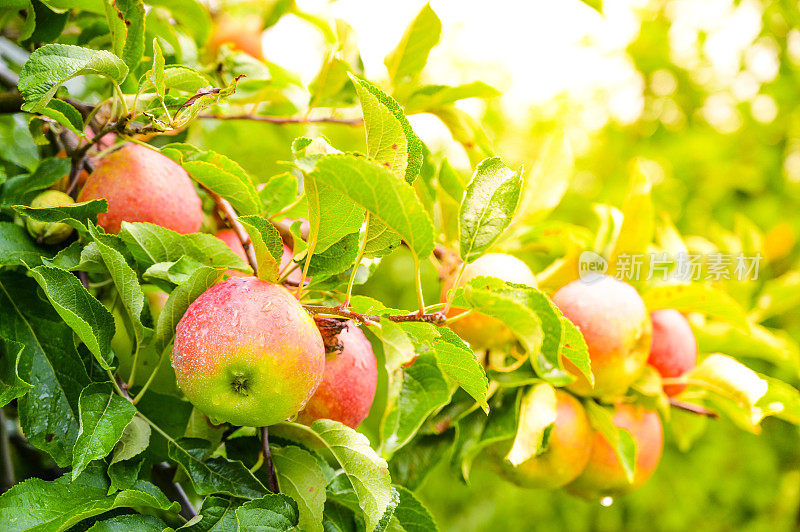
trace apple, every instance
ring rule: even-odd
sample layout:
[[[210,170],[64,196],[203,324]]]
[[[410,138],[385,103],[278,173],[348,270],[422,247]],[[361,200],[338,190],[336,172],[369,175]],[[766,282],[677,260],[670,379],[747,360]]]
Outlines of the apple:
[[[479,258],[466,266],[457,287],[464,287],[471,279],[481,276],[489,276],[499,278],[508,282],[536,286],[536,278],[528,266],[521,260],[511,255],[499,253],[489,253]],[[452,323],[449,327],[476,350],[502,347],[514,340],[514,335],[500,320],[480,313],[475,312]],[[443,282],[441,301],[445,301],[455,281],[455,276],[450,276]],[[466,309],[451,308],[447,317],[454,317]]]
[[[246,261],[248,260],[242,243],[235,231],[231,229],[225,229],[216,233],[216,237],[222,240],[227,244],[229,248]],[[293,257],[293,253],[291,248],[284,243],[280,265],[280,271],[283,272],[291,264]],[[298,284],[302,275],[302,270],[298,267],[293,270],[286,278],[292,284]],[[248,274],[235,270],[229,269],[225,273],[229,276],[247,276]]]
[[[171,359],[178,384],[190,402],[213,420],[247,426],[266,426],[288,419],[304,408],[322,380],[325,364],[325,351],[320,333],[311,317],[294,297],[283,287],[252,277],[231,277],[202,293],[188,308],[177,326]]]
[[[257,59],[264,59],[261,37],[263,25],[262,19],[257,15],[234,16],[230,14],[224,13],[215,20],[213,31],[209,41],[209,47],[215,54],[223,45],[228,44],[234,49],[244,52]]]
[[[696,366],[698,349],[697,342],[692,329],[686,318],[679,311],[672,309],[664,309],[651,312],[651,318],[653,329],[651,346],[648,364],[655,368],[663,378],[678,378]],[[664,390],[667,395],[673,396],[683,391],[686,385],[665,385]]]
[[[65,223],[57,222],[42,222],[27,218],[25,222],[28,233],[38,242],[51,245],[60,243],[67,239],[73,232],[73,227]],[[75,203],[72,197],[62,192],[55,190],[47,190],[37,195],[30,204],[31,208],[51,208],[71,205]]]
[[[590,282],[583,280],[574,281],[559,289],[553,297],[553,301],[565,316],[573,322],[582,332],[588,347],[595,384],[593,389],[589,382],[569,360],[564,359],[565,368],[577,378],[568,388],[579,395],[613,399],[625,393],[629,387],[641,374],[646,364],[650,348],[652,327],[649,315],[643,300],[632,286],[609,276],[602,276]]]
[[[534,488],[555,489],[568,484],[581,474],[591,455],[594,438],[594,432],[591,426],[583,405],[573,396],[561,390],[556,390],[556,419],[550,433],[547,447],[543,453],[532,457],[518,465],[514,466],[504,459],[500,461],[500,475],[520,487]]]
[[[105,198],[109,203],[108,212],[98,215],[98,224],[110,233],[118,233],[122,222],[149,222],[182,233],[198,232],[204,220],[201,201],[186,171],[179,165],[167,157],[151,149],[135,144],[128,144],[102,159],[94,172],[89,176],[78,197],[79,202]]]
[[[595,435],[591,455],[587,465],[578,478],[566,487],[568,492],[589,499],[599,499],[605,496],[622,495],[639,487],[649,478],[656,468],[661,456],[663,445],[663,433],[661,421],[657,413],[636,405],[622,403],[617,405],[613,417],[613,422],[615,426],[628,430],[636,444],[636,454],[633,483],[629,482],[622,465],[610,444],[599,431]]]
[[[338,421],[355,429],[367,416],[373,401],[377,384],[377,362],[370,343],[359,327],[352,322],[347,321],[343,330],[336,337],[341,346],[341,352],[332,351],[326,355],[323,380],[299,417],[300,422],[309,424],[317,419],[324,418]]]

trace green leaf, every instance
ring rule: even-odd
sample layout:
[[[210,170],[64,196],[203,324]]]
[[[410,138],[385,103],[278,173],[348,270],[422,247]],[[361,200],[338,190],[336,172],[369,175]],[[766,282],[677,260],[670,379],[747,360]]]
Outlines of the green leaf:
[[[520,220],[532,221],[539,220],[554,209],[560,202],[567,190],[571,181],[574,170],[574,160],[570,144],[565,134],[557,134],[547,139],[538,156],[532,171],[528,173],[524,179],[521,198],[518,211]]]
[[[50,187],[70,172],[70,160],[65,158],[48,158],[40,160],[31,174],[23,174],[19,176],[12,177],[5,181],[0,189],[0,204],[4,207],[17,204],[30,204],[39,191]],[[5,153],[4,158],[8,159],[9,153]],[[1,133],[4,128],[0,128]]]
[[[481,162],[476,169],[466,191],[460,206],[459,221],[459,249],[461,258],[466,262],[472,262],[483,254],[500,236],[510,223],[519,202],[522,180],[522,169],[515,172],[506,167],[498,157],[492,157]]]
[[[413,183],[419,173],[423,162],[422,143],[414,133],[408,121],[398,103],[369,82],[351,75],[351,79],[355,85],[361,103],[367,139],[367,155],[378,162],[400,179],[404,179],[409,183]]]
[[[235,512],[236,504],[233,500],[220,497],[208,496],[203,501],[200,509],[198,515],[178,530],[186,532],[227,532],[232,530],[236,530],[238,525]]]
[[[122,59],[111,53],[103,50],[93,50],[65,44],[46,44],[32,53],[20,72],[19,90],[26,102],[22,109],[29,112],[37,112],[46,107],[58,88],[66,81],[80,75],[94,74],[107,77],[119,85],[128,74],[128,68]]]
[[[142,453],[148,446],[150,441],[151,429],[149,424],[139,417],[134,417],[124,429],[120,438],[113,450],[112,458],[109,465],[112,466],[117,463],[123,461],[128,460]]]
[[[255,250],[257,265],[258,277],[269,282],[276,282],[283,252],[283,242],[279,233],[275,227],[264,218],[260,216],[243,216],[238,219],[247,231]]]
[[[319,281],[331,276],[344,272],[352,267],[359,267],[353,263],[357,257],[359,246],[359,234],[353,233],[344,237],[338,242],[330,246],[324,252],[316,253],[312,256],[308,271],[308,276],[313,278],[314,282]]]
[[[387,410],[382,420],[380,429],[383,454],[389,455],[406,445],[413,437],[430,414],[448,402],[451,395],[450,389],[441,371],[437,366],[435,356],[424,354],[418,357],[411,366],[403,370],[400,389],[395,401]]]
[[[438,170],[438,181],[443,190],[459,205],[461,204],[466,188],[461,178],[456,170],[452,166],[447,159],[443,159]]]
[[[298,184],[297,177],[293,174],[289,172],[284,173],[273,176],[264,184],[259,186],[259,196],[264,207],[264,216],[270,218],[290,204],[296,199],[298,191]]]
[[[319,188],[329,187],[342,194],[371,213],[369,215],[400,236],[409,246],[418,259],[426,258],[434,248],[433,227],[431,220],[416,195],[412,187],[398,179],[387,170],[374,162],[367,159],[348,155],[325,155],[318,160],[313,171],[307,174],[307,182],[315,182]]]
[[[459,100],[471,98],[489,98],[498,96],[502,93],[496,89],[480,81],[456,86],[436,85],[432,85],[424,86],[416,90],[410,97],[405,107],[408,114],[423,112],[452,104]]]
[[[444,457],[450,450],[452,443],[452,437],[453,429],[442,434],[421,434],[414,438],[411,443],[402,448],[392,456],[389,462],[392,480],[397,484],[402,484],[410,489],[415,490],[419,488],[430,472]]]
[[[153,48],[153,61],[151,69],[147,72],[146,77],[153,85],[159,98],[163,100],[165,96],[166,89],[165,78],[165,62],[162,49],[158,41],[158,38],[154,38],[152,46]]]
[[[111,314],[98,300],[94,298],[73,274],[50,266],[39,266],[28,271],[44,291],[46,296],[60,316],[75,332],[81,340],[87,346],[103,369],[111,369],[110,341],[114,334],[115,330],[114,320]]]
[[[523,395],[519,415],[519,423],[514,442],[506,458],[513,466],[517,466],[546,450],[547,446],[547,435],[555,423],[557,415],[557,401],[554,388],[549,383],[542,383],[532,387]]]
[[[172,503],[153,485],[145,481],[137,481],[133,488],[119,492],[111,496],[107,495],[108,483],[103,471],[98,465],[89,468],[74,481],[70,481],[69,474],[52,481],[47,481],[37,478],[32,478],[16,485],[0,497],[0,522],[4,522],[4,530],[11,532],[27,530],[66,530],[83,520],[106,512],[115,508],[134,507],[142,506],[166,511],[177,512],[177,503]]]
[[[153,224],[140,222],[135,223],[123,222],[119,236],[124,242],[142,270],[146,270],[157,263],[175,262],[186,256],[199,263],[221,269],[234,269],[242,271],[249,271],[249,265],[223,242],[213,235],[203,233],[181,234]]]
[[[95,523],[92,527],[87,530],[90,532],[161,532],[166,528],[166,524],[162,520],[157,517],[149,515],[134,514],[132,515],[121,515]]]
[[[653,238],[655,230],[655,222],[654,209],[651,196],[652,180],[646,171],[643,161],[637,161],[631,176],[630,183],[626,198],[622,208],[623,220],[619,232],[613,244],[612,251],[609,255],[609,269],[610,275],[615,275],[618,256],[622,254],[634,254],[645,253]]]
[[[634,479],[634,472],[637,450],[635,441],[630,432],[625,429],[618,427],[614,424],[611,412],[606,408],[592,401],[587,401],[584,403],[592,426],[605,438],[614,451],[627,476],[628,481],[632,483]]]
[[[148,0],[147,4],[151,6],[156,6],[165,8],[169,10],[174,20],[178,21],[182,29],[186,30],[194,39],[198,47],[202,47],[206,43],[212,28],[212,23],[209,11],[203,4],[193,0]]]
[[[299,511],[299,526],[301,530],[312,532],[319,532],[323,531],[322,522],[323,509],[325,501],[325,488],[327,480],[318,460],[309,452],[296,446],[285,447],[273,449],[272,456],[281,493],[287,494],[297,503]]]
[[[223,155],[210,151],[203,151],[187,144],[169,144],[162,148],[161,153],[169,157],[182,165],[192,178],[203,186],[230,202],[240,215],[256,215],[261,214],[263,207],[251,177],[234,161]]]
[[[191,414],[193,408],[191,404],[181,398],[171,395],[163,394],[150,390],[142,396],[136,406],[139,412],[163,431],[170,437],[174,439],[180,438],[185,434]],[[168,439],[158,431],[151,432],[150,443],[145,456],[160,461],[169,459],[168,448]]]
[[[0,407],[4,406],[13,400],[24,396],[33,386],[19,377],[19,364],[20,356],[25,349],[24,345],[10,338],[5,339],[5,334],[0,330],[0,345],[4,345],[3,350],[0,350]]]
[[[8,353],[19,353],[16,362],[16,369],[21,380],[34,386],[25,397],[21,397],[18,402],[20,424],[27,439],[33,445],[49,453],[61,467],[71,464],[72,450],[79,429],[78,416],[78,401],[81,390],[89,383],[89,377],[75,346],[72,330],[61,320],[52,307],[37,294],[37,285],[30,278],[6,272],[0,275],[0,304],[5,311],[0,313],[0,336],[4,365],[11,363],[6,360]]]
[[[422,532],[437,531],[438,529],[430,512],[416,497],[413,492],[402,486],[395,485],[394,487],[399,494],[399,503],[394,513],[394,517],[406,532]]]
[[[103,383],[95,383],[88,386],[82,391],[79,402],[80,422],[80,431],[73,450],[72,477],[74,481],[92,460],[103,458],[109,454],[120,439],[126,426],[130,423],[137,410],[129,401],[114,393],[109,384]]]
[[[197,493],[201,495],[224,494],[247,499],[259,499],[268,492],[261,483],[244,465],[241,461],[233,461],[220,457],[204,460],[210,450],[210,443],[204,440],[192,438],[183,438],[168,443],[169,457],[179,464],[189,477]]]
[[[654,287],[647,291],[642,296],[649,311],[671,308],[683,313],[697,312],[730,324],[745,331],[749,330],[750,326],[745,312],[736,300],[723,291],[704,284],[690,284],[686,285],[667,285]]]
[[[53,253],[36,245],[29,235],[25,228],[12,222],[0,222],[0,266],[13,266],[30,265],[32,266],[40,264],[42,256],[49,257]]]
[[[438,44],[441,35],[442,25],[440,20],[429,4],[426,4],[408,28],[395,49],[386,57],[385,61],[393,86],[397,87],[405,83],[415,80],[426,64],[431,49]]]
[[[138,67],[145,49],[144,31],[145,27],[145,7],[141,0],[105,0],[104,4],[112,41],[114,54],[122,59],[127,66],[129,72],[133,72]]]
[[[79,111],[69,103],[56,99],[51,99],[45,108],[39,110],[39,114],[50,118],[66,128],[79,137],[84,137],[83,128],[83,119]]]
[[[159,316],[155,329],[153,344],[157,352],[161,353],[173,340],[175,333],[175,328],[190,304],[205,291],[218,281],[222,274],[221,270],[209,267],[203,267],[195,270],[186,281],[179,285],[172,291]]]
[[[225,87],[219,88],[203,88],[199,90],[192,96],[181,104],[173,116],[172,125],[175,129],[185,126],[193,120],[204,110],[223,101],[229,96],[235,93],[239,79],[239,77],[232,79],[230,84]]]
[[[298,523],[298,511],[297,504],[284,494],[270,494],[259,499],[246,502],[241,506],[237,508],[235,512],[238,523],[238,531],[243,532],[256,531],[279,532],[295,530]]]
[[[129,489],[135,484],[138,479],[144,460],[140,458],[136,460],[129,460],[112,463],[108,468],[107,471],[110,482],[108,494],[112,494],[118,491]]]

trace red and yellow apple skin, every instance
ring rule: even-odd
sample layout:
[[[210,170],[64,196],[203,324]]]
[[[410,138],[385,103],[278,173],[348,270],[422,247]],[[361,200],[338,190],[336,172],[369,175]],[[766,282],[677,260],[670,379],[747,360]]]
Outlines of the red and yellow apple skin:
[[[594,437],[594,432],[591,426],[583,405],[573,396],[561,390],[556,390],[556,419],[549,437],[547,449],[541,454],[530,458],[517,466],[513,466],[501,457],[500,475],[518,486],[529,488],[556,489],[568,484],[581,474],[590,459]]]
[[[609,276],[604,276],[592,282],[574,281],[559,289],[553,297],[553,301],[567,318],[571,320],[581,331],[587,343],[595,382],[595,388],[568,359],[563,359],[564,367],[577,378],[568,388],[579,395],[613,399],[622,395],[641,374],[646,364],[650,348],[652,329],[650,318],[644,302],[632,286]]]
[[[377,384],[377,362],[370,343],[362,331],[353,322],[347,322],[344,330],[338,334],[337,338],[342,347],[341,352],[327,353],[323,380],[299,417],[300,422],[309,424],[315,420],[323,418],[337,421],[356,429],[367,416],[374,398]]]
[[[239,237],[233,229],[225,229],[216,233],[216,237],[223,241],[227,246],[241,258],[247,262],[248,260],[243,246]],[[250,276],[246,273],[231,269],[229,269],[224,272],[228,276],[241,276],[239,277]]]
[[[182,233],[198,232],[204,220],[201,201],[186,171],[179,165],[167,157],[143,146],[129,144],[103,158],[93,173],[89,176],[78,197],[79,202],[105,198],[109,203],[108,212],[98,215],[98,224],[110,233],[118,233],[123,221],[134,222],[149,222]]]
[[[655,368],[663,378],[678,378],[696,366],[698,349],[697,342],[692,329],[686,318],[679,311],[672,309],[664,309],[651,312],[651,318],[653,329],[651,346],[648,364]],[[685,385],[679,384],[677,385],[664,385],[664,392],[669,396],[676,395],[685,389]]]
[[[622,495],[640,487],[654,472],[659,462],[663,447],[663,431],[661,421],[656,412],[647,410],[639,405],[619,404],[613,416],[614,424],[629,431],[636,443],[636,456],[633,482],[629,483],[623,468],[610,444],[598,431],[595,435],[591,455],[587,465],[579,477],[565,488],[573,495],[596,500],[605,496]]]
[[[464,287],[471,279],[481,276],[489,276],[498,278],[508,282],[536,287],[536,278],[528,266],[521,260],[511,255],[498,253],[489,253],[479,258],[466,266],[457,287]],[[481,349],[501,347],[513,341],[515,336],[501,321],[487,315],[475,312],[456,321],[448,326],[475,349]],[[454,277],[445,279],[442,289],[441,302],[445,301],[455,281]],[[447,317],[454,317],[466,309],[451,308]]]
[[[325,365],[325,351],[320,333],[310,316],[285,288],[252,277],[232,277],[208,289],[191,304],[177,326],[171,360],[179,386],[191,403],[214,420],[245,426],[268,426],[292,417],[304,407],[321,382]]]

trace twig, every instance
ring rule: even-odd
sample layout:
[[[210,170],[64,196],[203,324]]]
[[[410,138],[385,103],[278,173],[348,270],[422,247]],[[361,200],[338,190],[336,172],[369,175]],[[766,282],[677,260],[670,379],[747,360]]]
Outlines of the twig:
[[[241,242],[244,248],[253,271],[257,276],[257,261],[255,251],[248,233],[239,221],[235,211],[230,203],[212,191],[206,188],[207,191],[214,200],[217,206],[224,214],[229,223]]]
[[[0,407],[0,472],[2,475],[0,478],[0,494],[5,492],[15,484],[15,475],[10,453],[10,447],[9,436],[6,424],[6,420],[4,412]]]
[[[196,516],[197,512],[182,487],[178,482],[173,482],[173,478],[176,470],[177,469],[166,462],[161,462],[154,465],[154,479],[159,486],[168,498],[179,503],[181,507],[180,515],[189,520]]]
[[[670,405],[676,408],[684,410],[695,414],[700,415],[706,416],[712,418],[717,418],[718,416],[716,413],[698,405],[693,404],[678,400],[674,399],[669,399]]]
[[[446,316],[443,312],[427,313],[423,313],[415,312],[407,314],[396,314],[383,316],[358,313],[348,309],[339,307],[332,307],[312,305],[303,305],[306,310],[312,314],[319,315],[328,315],[357,321],[364,324],[370,325],[378,323],[382,318],[394,322],[422,322],[431,323],[435,325],[440,325],[444,324],[446,320]]]
[[[341,124],[355,126],[359,126],[363,124],[363,118],[360,117],[351,119],[328,117],[311,118],[303,116],[295,117],[268,116],[266,115],[215,115],[201,114],[197,118],[227,120],[245,120],[258,121],[282,125],[287,124],[329,123]]]
[[[268,434],[268,427],[261,427],[262,443],[262,452],[266,469],[268,481],[268,488],[273,493],[278,493],[279,491],[278,485],[270,450]]]

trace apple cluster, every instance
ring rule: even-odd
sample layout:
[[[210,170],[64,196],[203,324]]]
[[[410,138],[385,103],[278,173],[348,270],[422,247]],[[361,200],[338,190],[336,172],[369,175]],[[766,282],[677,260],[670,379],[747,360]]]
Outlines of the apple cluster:
[[[649,313],[642,298],[633,286],[608,275],[585,280],[576,280],[557,290],[551,299],[564,315],[579,328],[587,344],[594,381],[593,385],[568,359],[563,359],[564,366],[575,378],[565,389],[556,390],[556,417],[542,452],[513,467],[506,458],[509,443],[491,448],[489,453],[502,476],[523,487],[556,489],[563,487],[572,494],[593,499],[627,493],[642,485],[657,467],[663,447],[662,423],[658,413],[635,403],[626,394],[633,383],[640,378],[648,365],[656,370],[664,379],[677,380],[696,365],[697,343],[689,322],[679,311],[671,309],[657,310]],[[631,483],[611,443],[592,424],[582,401],[593,401],[613,407],[612,424],[629,432],[636,445],[634,475]],[[494,276],[508,282],[536,286],[535,277],[523,262],[513,256],[495,253],[483,256],[465,267],[457,286],[462,287],[479,276]],[[498,319],[479,313],[471,313],[452,323],[452,328],[477,350],[501,348],[513,337]],[[666,396],[673,396],[683,391],[684,385],[670,384],[663,387]],[[443,301],[455,282],[451,278],[444,282]],[[454,317],[464,310],[453,308],[449,314]]]

